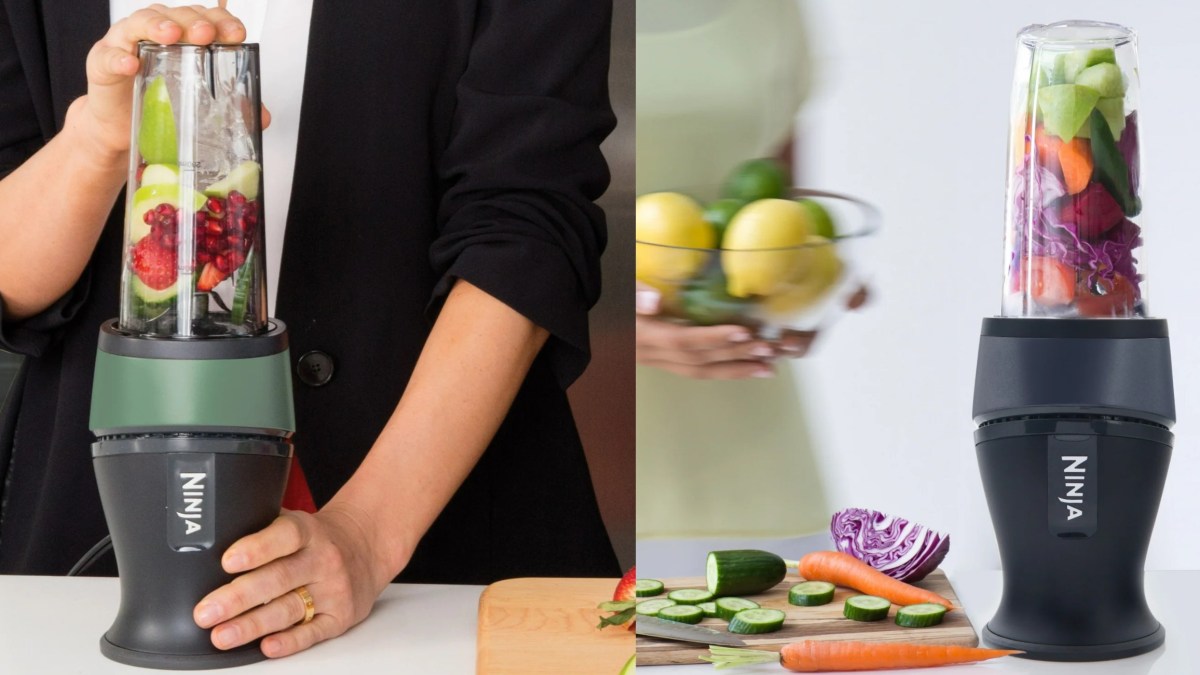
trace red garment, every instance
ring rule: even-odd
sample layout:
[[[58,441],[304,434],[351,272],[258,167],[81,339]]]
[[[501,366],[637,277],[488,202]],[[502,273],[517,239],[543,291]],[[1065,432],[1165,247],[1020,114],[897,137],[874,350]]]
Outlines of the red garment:
[[[293,457],[291,463],[282,505],[284,509],[304,511],[310,513],[315,513],[317,509],[315,502],[299,462]]]

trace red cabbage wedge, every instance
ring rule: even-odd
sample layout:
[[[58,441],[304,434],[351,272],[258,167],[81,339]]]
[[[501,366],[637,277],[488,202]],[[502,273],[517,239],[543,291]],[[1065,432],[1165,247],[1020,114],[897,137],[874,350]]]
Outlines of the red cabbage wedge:
[[[916,523],[877,511],[859,508],[850,508],[835,513],[832,519],[831,532],[837,550],[852,555],[891,577],[909,583],[923,579],[942,562],[949,550],[949,537]]]

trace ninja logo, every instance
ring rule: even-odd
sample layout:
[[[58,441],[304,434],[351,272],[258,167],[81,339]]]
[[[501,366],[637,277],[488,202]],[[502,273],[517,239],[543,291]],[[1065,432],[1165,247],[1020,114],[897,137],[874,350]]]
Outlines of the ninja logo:
[[[1063,471],[1063,481],[1066,495],[1058,497],[1058,501],[1065,505],[1067,509],[1067,521],[1073,520],[1084,515],[1082,508],[1084,497],[1083,489],[1085,485],[1087,468],[1082,465],[1088,460],[1088,456],[1061,456],[1061,460],[1067,464]]]
[[[191,535],[201,531],[202,526],[204,495],[205,486],[204,482],[207,477],[207,473],[201,472],[181,472],[178,477],[182,482],[182,510],[175,513],[183,521],[186,528],[185,535]]]

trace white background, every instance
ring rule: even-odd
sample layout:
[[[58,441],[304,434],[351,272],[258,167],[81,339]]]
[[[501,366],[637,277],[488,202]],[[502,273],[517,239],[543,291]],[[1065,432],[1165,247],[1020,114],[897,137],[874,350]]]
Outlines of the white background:
[[[1009,102],[1017,30],[1028,24],[1079,18],[1112,21],[1133,27],[1139,35],[1144,216],[1146,246],[1140,251],[1152,314],[1170,319],[1178,416],[1176,445],[1147,565],[1149,569],[1200,569],[1200,462],[1195,451],[1200,424],[1200,313],[1197,308],[1200,214],[1193,210],[1200,195],[1200,51],[1195,47],[1200,3],[1006,0],[1002,2],[826,1],[804,3],[816,61],[817,88],[800,117],[800,183],[858,194],[882,207],[885,229],[871,250],[874,300],[866,311],[845,318],[828,333],[813,357],[797,364],[832,508],[859,505],[889,510],[953,534],[948,569],[999,567],[998,557],[973,450],[971,400],[980,320],[1000,308],[1005,168]]]

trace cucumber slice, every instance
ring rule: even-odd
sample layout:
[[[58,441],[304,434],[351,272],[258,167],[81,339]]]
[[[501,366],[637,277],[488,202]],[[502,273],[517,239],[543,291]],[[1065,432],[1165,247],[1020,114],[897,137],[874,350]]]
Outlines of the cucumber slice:
[[[718,616],[716,608],[716,603],[712,600],[707,602],[702,602],[695,606],[699,607],[703,611],[706,618],[717,618]]]
[[[676,601],[664,598],[658,598],[639,602],[636,606],[636,613],[643,615],[657,615],[659,611],[667,607],[677,605]]]
[[[833,600],[835,589],[834,584],[822,581],[807,581],[794,585],[789,591],[788,598],[789,604],[800,606],[817,606],[827,604]]]
[[[777,631],[782,628],[786,615],[784,611],[767,608],[754,608],[740,611],[731,619],[728,628],[729,632],[740,634],[759,634]]]
[[[720,598],[715,601],[715,610],[718,617],[724,620],[728,621],[732,619],[734,615],[743,610],[759,608],[759,604],[753,601],[741,598],[731,597]]]
[[[657,617],[662,619],[690,624],[698,624],[704,617],[703,610],[695,606],[689,605],[674,605],[663,608],[657,613]]]
[[[947,611],[945,607],[939,604],[931,603],[922,603],[903,607],[898,610],[895,621],[897,625],[905,627],[922,628],[936,625],[942,623],[943,618]]]
[[[145,284],[141,279],[134,274],[130,273],[130,284],[135,295],[144,303],[151,306],[160,305],[172,300],[176,297],[178,291],[177,287],[179,284],[175,283],[161,290],[154,289]]]
[[[708,589],[715,596],[753,595],[763,592],[777,585],[786,575],[786,566],[782,558],[769,552],[754,550],[711,551],[707,557],[706,573]]]
[[[637,579],[635,583],[635,593],[636,597],[650,597],[660,595],[664,590],[664,584],[660,581],[653,579]]]
[[[713,594],[707,590],[701,589],[678,589],[668,593],[667,597],[682,605],[696,605],[708,601],[713,600]]]
[[[251,247],[239,271],[235,272],[238,278],[235,286],[231,314],[231,323],[239,326],[244,322],[249,299],[251,281],[254,276],[254,268],[253,263],[254,251]]]
[[[846,599],[844,606],[844,616],[851,620],[867,622],[880,620],[886,618],[891,605],[890,601],[880,597],[865,595],[857,595]]]

